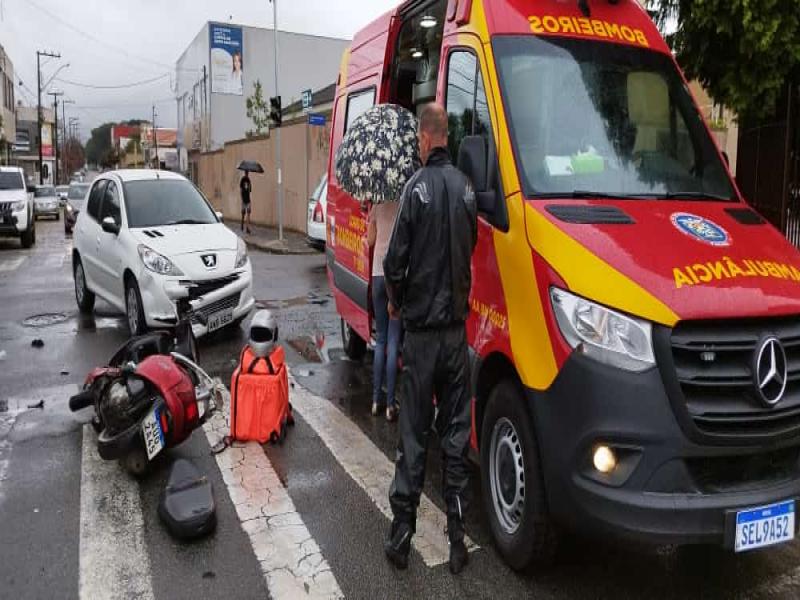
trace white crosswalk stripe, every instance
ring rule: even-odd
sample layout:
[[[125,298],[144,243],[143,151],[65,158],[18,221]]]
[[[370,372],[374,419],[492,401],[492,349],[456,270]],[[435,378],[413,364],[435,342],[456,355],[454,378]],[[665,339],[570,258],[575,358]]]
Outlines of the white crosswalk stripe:
[[[79,587],[81,600],[111,600],[125,598],[135,598],[139,600],[150,600],[154,599],[148,554],[144,537],[144,525],[138,483],[127,475],[115,461],[104,461],[97,455],[96,436],[90,425],[85,425],[83,432],[80,513],[80,530]]]
[[[236,445],[217,455],[216,460],[244,530],[248,535],[268,586],[270,596],[275,600],[339,598],[343,596],[335,577],[296,509],[288,493],[263,450],[256,442]],[[225,401],[226,410],[215,415],[204,427],[209,443],[213,448],[230,430],[227,414],[231,402]]]
[[[22,255],[21,257],[4,259],[0,261],[0,273],[8,272],[12,272],[19,268],[25,261],[27,257]]]
[[[384,515],[391,519],[392,515],[388,497],[388,492],[394,473],[394,465],[350,419],[328,401],[310,392],[293,380],[294,386],[291,396],[292,405],[323,441],[339,463],[356,483],[364,490]],[[412,543],[427,566],[431,567],[447,562],[449,558],[449,549],[445,534],[446,516],[424,493],[420,501],[417,518],[417,527]],[[465,541],[471,551],[479,548],[468,537]]]

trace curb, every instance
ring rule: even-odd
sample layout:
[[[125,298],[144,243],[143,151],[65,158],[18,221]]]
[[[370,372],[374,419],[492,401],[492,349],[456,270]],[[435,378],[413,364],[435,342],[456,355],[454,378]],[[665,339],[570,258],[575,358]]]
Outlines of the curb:
[[[287,245],[276,240],[266,241],[259,240],[248,237],[242,237],[248,247],[270,254],[279,255],[309,255],[319,254],[321,253],[311,247],[299,248],[292,248]]]

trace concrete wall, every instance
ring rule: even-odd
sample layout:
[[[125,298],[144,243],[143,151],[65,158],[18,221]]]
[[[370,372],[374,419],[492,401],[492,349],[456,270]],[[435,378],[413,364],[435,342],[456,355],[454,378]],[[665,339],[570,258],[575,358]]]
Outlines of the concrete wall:
[[[228,221],[239,221],[241,214],[239,183],[242,173],[235,169],[241,160],[256,160],[265,168],[265,174],[251,174],[253,190],[252,197],[252,222],[261,225],[276,225],[278,221],[275,158],[276,136],[269,136],[226,143],[222,149],[193,156],[190,160],[197,163],[197,183],[217,210],[221,210]],[[306,229],[308,199],[327,168],[329,153],[330,123],[324,127],[314,127],[302,123],[282,128],[281,136],[284,194],[284,226],[303,233]]]

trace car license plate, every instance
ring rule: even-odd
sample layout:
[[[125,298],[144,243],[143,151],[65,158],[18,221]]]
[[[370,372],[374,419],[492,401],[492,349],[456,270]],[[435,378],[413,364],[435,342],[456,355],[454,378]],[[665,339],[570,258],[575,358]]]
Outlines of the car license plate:
[[[791,500],[765,506],[737,512],[736,523],[735,552],[741,552],[787,542],[795,538],[795,500]]]
[[[229,324],[233,321],[233,309],[228,309],[226,310],[220,311],[213,313],[208,317],[207,324],[207,328],[208,332],[212,332],[221,328]]]
[[[160,423],[160,414],[159,407],[155,407],[153,411],[146,416],[142,424],[142,431],[145,443],[148,460],[152,460],[164,447],[165,443],[163,434]]]

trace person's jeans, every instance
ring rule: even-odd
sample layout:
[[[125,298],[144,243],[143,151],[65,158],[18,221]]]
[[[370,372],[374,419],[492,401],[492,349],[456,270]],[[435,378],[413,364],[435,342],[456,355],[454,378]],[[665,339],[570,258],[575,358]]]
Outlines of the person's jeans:
[[[387,388],[387,405],[392,407],[395,403],[395,393],[397,370],[397,362],[399,341],[401,336],[401,323],[399,319],[390,319],[388,312],[388,298],[385,286],[385,280],[383,276],[374,276],[372,280],[372,290],[373,304],[376,328],[376,345],[374,353],[373,374],[373,401],[378,403],[380,395],[385,369]]]

